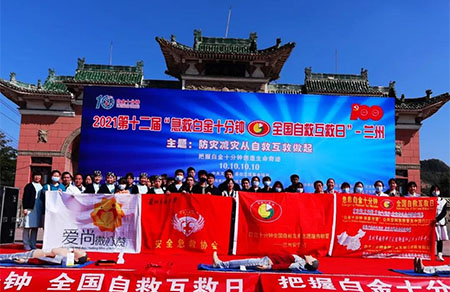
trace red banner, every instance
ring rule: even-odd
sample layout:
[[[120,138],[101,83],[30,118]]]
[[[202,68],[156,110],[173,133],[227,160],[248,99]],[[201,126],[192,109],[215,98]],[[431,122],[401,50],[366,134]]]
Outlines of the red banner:
[[[265,274],[260,274],[263,291],[269,291],[273,292],[280,291],[337,291],[357,291],[361,292],[368,291],[392,292],[401,291],[450,291],[450,278],[417,277],[400,277],[366,276],[347,276],[319,275]]]
[[[375,257],[383,258],[387,257],[406,258],[422,257],[429,260],[434,253],[434,221],[436,214],[436,198],[408,198],[378,197],[366,195],[348,194],[338,194],[337,199],[337,211],[335,235],[332,256]]]
[[[236,254],[266,254],[270,252],[282,250],[295,253],[322,255],[327,254],[330,243],[333,219],[333,195],[323,194],[269,193],[251,193],[239,192],[239,202],[237,232],[237,241]]]
[[[142,195],[142,248],[143,252],[152,251],[162,253],[204,252],[209,253],[217,249],[220,253],[227,254],[229,248],[232,202],[233,198],[207,195],[195,195],[172,194],[168,195]]]
[[[48,269],[6,269],[0,268],[1,279],[0,280],[0,291],[20,291],[24,292],[49,291],[107,291],[124,292],[145,291],[149,292],[153,291],[164,292],[174,291],[194,292],[204,291],[227,292],[231,291],[248,292],[254,292],[259,291],[258,287],[259,275],[255,273],[220,273],[208,274],[196,272],[190,273],[171,275],[156,273],[150,271],[142,272],[137,272],[133,270],[129,270],[111,269],[107,271],[102,270]]]

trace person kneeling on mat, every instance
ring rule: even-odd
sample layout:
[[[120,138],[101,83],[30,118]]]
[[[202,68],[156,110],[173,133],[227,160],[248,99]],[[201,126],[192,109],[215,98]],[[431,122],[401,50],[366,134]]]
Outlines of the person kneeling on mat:
[[[260,258],[251,258],[235,260],[225,261],[221,261],[218,256],[216,250],[213,253],[213,267],[218,268],[228,269],[245,267],[246,268],[255,268],[261,270],[284,270],[291,269],[289,270],[313,271],[317,270],[319,263],[317,259],[309,255],[300,256],[296,254],[291,254],[286,252],[282,253],[271,254]]]

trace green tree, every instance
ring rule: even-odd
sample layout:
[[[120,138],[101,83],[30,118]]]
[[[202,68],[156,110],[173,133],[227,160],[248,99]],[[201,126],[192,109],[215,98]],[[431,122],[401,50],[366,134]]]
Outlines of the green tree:
[[[8,145],[12,140],[7,139],[5,134],[0,131],[0,185],[5,186],[14,186],[17,155],[17,150],[12,147]]]

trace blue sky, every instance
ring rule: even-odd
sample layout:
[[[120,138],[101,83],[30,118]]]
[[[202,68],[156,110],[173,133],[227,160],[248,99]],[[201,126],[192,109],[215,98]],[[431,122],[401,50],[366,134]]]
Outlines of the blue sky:
[[[0,78],[9,79],[9,72],[16,72],[18,80],[35,84],[38,79],[45,80],[49,68],[55,69],[57,75],[74,75],[78,57],[85,57],[87,63],[109,64],[110,43],[113,42],[113,65],[135,65],[137,60],[143,60],[145,79],[173,79],[163,73],[166,69],[163,56],[155,40],[155,36],[170,38],[170,34],[175,34],[178,42],[193,45],[193,29],[201,29],[204,36],[224,37],[229,6],[233,7],[228,37],[247,38],[250,32],[258,32],[258,48],[272,47],[279,36],[284,42],[296,42],[296,46],[281,73],[281,78],[276,82],[304,84],[304,67],[312,67],[313,72],[335,73],[335,50],[338,52],[338,73],[359,74],[362,67],[368,69],[370,85],[388,86],[390,80],[395,80],[398,95],[405,94],[406,98],[425,96],[425,89],[433,89],[433,95],[448,92],[450,83],[449,32],[449,2],[444,0],[430,1],[409,0],[389,1],[264,1],[115,1],[27,1],[0,1]],[[438,158],[450,165],[450,102],[437,113],[425,121],[420,132],[421,159]],[[15,109],[15,105],[0,95],[0,129],[17,145],[19,132],[20,116]]]

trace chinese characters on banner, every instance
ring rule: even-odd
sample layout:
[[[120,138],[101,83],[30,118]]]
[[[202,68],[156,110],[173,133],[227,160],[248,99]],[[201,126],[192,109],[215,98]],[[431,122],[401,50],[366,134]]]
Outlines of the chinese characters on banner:
[[[140,195],[121,194],[117,195],[108,195],[86,194],[75,195],[67,193],[60,193],[56,191],[46,192],[46,206],[44,236],[44,249],[48,250],[52,248],[61,247],[80,248],[89,251],[139,253],[141,244],[140,232],[141,224],[140,212],[141,200]]]
[[[358,179],[368,186],[372,185],[374,178],[385,181],[394,176],[395,164],[395,99],[374,97],[276,94],[196,91],[142,88],[96,87],[86,87],[84,93],[79,168],[82,173],[90,173],[95,170],[112,171],[123,177],[128,171],[137,174],[142,172],[171,175],[178,168],[185,169],[190,166],[213,173],[219,183],[224,181],[223,172],[228,169],[234,170],[234,179],[256,176],[269,176],[286,184],[290,175],[294,172],[293,165],[302,165],[302,180],[306,191],[313,191],[312,184],[322,174],[333,177],[338,184],[346,180],[349,173],[358,174]],[[378,165],[369,170],[366,165]]]
[[[168,253],[172,254],[188,252],[197,252],[212,253],[213,250],[217,250],[221,253],[227,254],[229,247],[232,203],[233,198],[207,195],[195,195],[172,194],[168,195],[142,195],[142,225],[143,251],[147,251],[151,250],[158,253]]]
[[[236,254],[267,254],[279,250],[285,250],[294,253],[324,255],[328,252],[333,222],[333,195],[325,194],[321,195],[311,194],[273,193],[251,193],[239,192],[238,231]]]
[[[336,229],[332,256],[374,257],[385,258],[389,257],[400,258],[408,258],[421,257],[427,259],[434,253],[434,228],[436,212],[436,198],[407,198],[379,197],[351,194],[337,194],[337,208]]]

